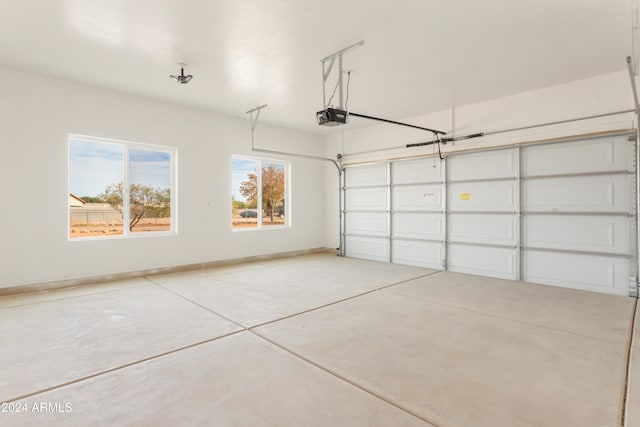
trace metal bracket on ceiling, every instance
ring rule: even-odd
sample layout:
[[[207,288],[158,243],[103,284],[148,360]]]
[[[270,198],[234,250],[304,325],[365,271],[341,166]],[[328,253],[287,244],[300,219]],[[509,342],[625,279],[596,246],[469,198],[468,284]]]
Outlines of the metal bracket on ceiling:
[[[635,66],[633,75],[640,75],[640,4],[640,0],[632,0],[632,50],[633,62]]]
[[[326,97],[326,83],[330,75],[337,58],[338,60],[338,78],[337,87],[339,90],[339,108],[344,110],[343,99],[344,101],[343,92],[343,66],[342,57],[344,53],[354,48],[364,45],[364,39],[328,56],[327,56],[321,60],[322,65],[323,83],[323,106],[325,109],[328,107]]]
[[[629,74],[631,86],[634,99],[634,105],[636,113],[640,118],[640,104],[638,98],[638,94],[635,80],[633,60],[629,55],[626,59],[627,63],[627,66]]]
[[[336,160],[319,156],[301,154],[260,148],[255,148],[254,143],[254,133],[261,110],[267,106],[267,103],[254,108],[245,112],[246,114],[250,114],[251,124],[251,150],[257,152],[302,158],[326,161],[331,162],[337,168],[339,175],[342,173],[341,166]]]
[[[336,124],[346,124],[346,116],[351,116],[399,125],[428,131],[437,134],[445,135],[445,132],[424,127],[366,115],[348,112],[345,104],[343,86],[343,74],[344,74],[342,57],[344,53],[350,50],[364,45],[364,41],[362,40],[343,49],[325,57],[321,61],[322,65],[323,85],[323,107],[324,111],[319,113],[329,114],[328,109],[332,107],[331,102],[336,91],[338,91],[339,97],[338,113],[344,113],[345,117],[338,121],[335,117],[325,118],[325,122],[319,122],[319,124],[331,123]],[[332,92],[331,96],[327,102],[326,87],[326,83],[330,76],[337,58],[338,62],[338,75],[336,85]]]
[[[251,126],[252,132],[255,130],[260,113],[263,108],[267,107],[267,103],[262,105],[254,108],[250,110],[246,111],[246,114],[250,114],[251,122]],[[254,115],[255,112],[255,117]]]

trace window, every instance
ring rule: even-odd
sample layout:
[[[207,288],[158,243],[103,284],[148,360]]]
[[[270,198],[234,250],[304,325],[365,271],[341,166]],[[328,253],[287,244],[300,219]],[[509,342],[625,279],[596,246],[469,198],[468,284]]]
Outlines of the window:
[[[161,147],[72,135],[69,135],[69,238],[74,239],[87,237],[132,236],[175,233],[175,148]]]
[[[232,229],[235,230],[271,228],[288,226],[287,198],[288,190],[288,163],[284,162],[236,156],[232,156]]]

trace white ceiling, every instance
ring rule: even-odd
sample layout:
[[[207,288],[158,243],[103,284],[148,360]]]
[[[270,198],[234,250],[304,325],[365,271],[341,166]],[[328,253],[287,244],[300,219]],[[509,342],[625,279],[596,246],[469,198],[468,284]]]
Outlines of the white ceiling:
[[[399,0],[389,1],[353,0],[225,0],[0,0],[0,65],[43,73],[89,84],[245,118],[245,111],[267,102],[259,120],[315,133],[331,131],[316,124],[314,113],[322,107],[321,59],[360,40],[366,44],[344,54],[344,70],[352,70],[348,107],[353,112],[398,120],[408,117],[622,70],[626,67],[625,57],[631,54],[631,0]],[[177,62],[188,62],[186,73],[195,75],[189,85],[179,85],[167,77],[179,72]]]

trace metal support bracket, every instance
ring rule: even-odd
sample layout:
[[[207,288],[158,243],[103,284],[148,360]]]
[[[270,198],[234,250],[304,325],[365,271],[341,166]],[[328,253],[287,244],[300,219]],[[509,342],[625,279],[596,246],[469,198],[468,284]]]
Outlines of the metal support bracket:
[[[326,57],[321,60],[322,65],[323,83],[323,107],[324,109],[328,108],[326,97],[326,83],[335,64],[336,59],[338,59],[338,81],[337,83],[339,91],[339,101],[340,99],[339,108],[344,111],[343,99],[343,81],[342,77],[343,73],[343,68],[342,57],[345,52],[354,48],[364,45],[364,41],[362,40]]]
[[[322,61],[323,69],[323,79],[326,84],[326,80],[327,81],[332,69],[335,62],[335,57],[331,57],[331,58],[325,61],[325,60]],[[325,66],[328,61],[329,63],[328,67]]]
[[[250,110],[246,111],[246,114],[250,114],[251,122],[252,135],[253,137],[253,132],[255,129],[257,125],[258,120],[260,113],[263,108],[267,107],[267,103],[262,105],[254,108]],[[255,112],[255,117],[254,115]]]
[[[638,94],[635,79],[633,67],[633,63],[632,59],[629,55],[626,59],[627,62],[627,66],[629,74],[633,97],[634,97],[634,105],[636,114],[640,120],[640,104],[638,98]]]
[[[336,160],[319,156],[310,155],[295,153],[272,150],[257,148],[255,148],[254,143],[254,132],[256,128],[260,112],[264,108],[268,106],[265,104],[247,111],[246,110],[246,114],[250,114],[251,120],[251,151],[280,155],[294,157],[312,159],[317,160],[328,161],[332,163],[337,169],[339,174],[341,174],[341,166]]]
[[[640,4],[640,0],[632,0],[632,47],[633,61],[635,64],[633,75],[640,75],[639,60],[640,62]]]

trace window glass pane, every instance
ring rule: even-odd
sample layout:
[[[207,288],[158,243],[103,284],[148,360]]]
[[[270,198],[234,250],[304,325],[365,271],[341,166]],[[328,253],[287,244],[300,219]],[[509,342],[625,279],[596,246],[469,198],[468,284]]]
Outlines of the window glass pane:
[[[122,191],[124,168],[123,162],[124,156],[124,149],[123,145],[79,140],[70,140],[69,145],[69,180],[70,238],[116,235],[123,235],[122,214]]]
[[[258,228],[258,212],[257,208],[258,200],[258,161],[249,159],[233,158],[232,163],[232,229]]]
[[[285,185],[285,165],[280,163],[270,162],[262,162],[261,174],[262,178],[262,225],[266,226],[285,225],[285,213],[284,206],[286,190]]]
[[[137,232],[171,231],[171,153],[161,151],[132,148],[129,151],[129,210],[130,214],[129,223],[130,231]]]

